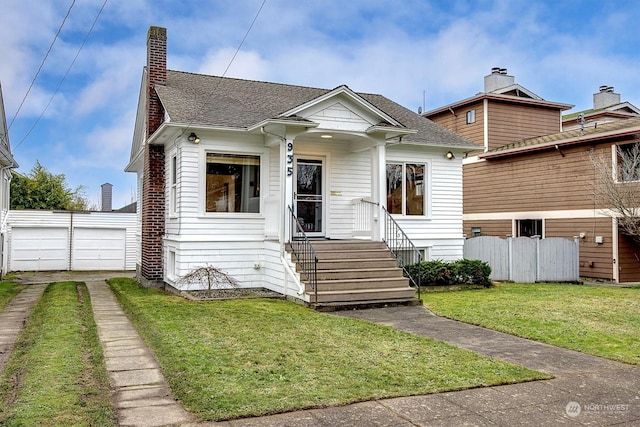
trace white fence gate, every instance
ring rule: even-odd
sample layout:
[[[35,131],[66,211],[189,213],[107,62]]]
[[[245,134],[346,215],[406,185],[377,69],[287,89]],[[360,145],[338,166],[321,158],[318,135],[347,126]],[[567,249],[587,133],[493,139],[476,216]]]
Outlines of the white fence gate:
[[[511,281],[525,283],[548,281],[570,282],[579,281],[579,239],[570,240],[562,238],[554,238],[538,239],[525,237],[504,239],[493,236],[480,236],[466,240],[464,246],[464,258],[481,260],[488,263],[492,269],[490,279],[500,281]]]
[[[3,271],[43,271],[66,270],[99,271],[122,271],[135,270],[136,260],[136,241],[137,213],[99,212],[40,211],[34,210],[11,210],[8,215],[5,239],[6,257],[3,261]]]

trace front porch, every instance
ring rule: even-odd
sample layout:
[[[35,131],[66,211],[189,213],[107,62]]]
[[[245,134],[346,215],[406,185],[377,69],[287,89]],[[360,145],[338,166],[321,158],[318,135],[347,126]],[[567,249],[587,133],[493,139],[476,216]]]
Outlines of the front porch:
[[[385,242],[350,239],[348,240],[309,240],[311,247],[306,250],[312,250],[315,258],[312,268],[306,268],[308,263],[303,257],[297,258],[295,249],[296,243],[287,245],[287,250],[291,255],[308,299],[308,304],[319,310],[333,310],[369,306],[396,305],[418,305],[422,303],[417,296],[417,289],[411,286],[410,279],[403,276],[403,270]]]

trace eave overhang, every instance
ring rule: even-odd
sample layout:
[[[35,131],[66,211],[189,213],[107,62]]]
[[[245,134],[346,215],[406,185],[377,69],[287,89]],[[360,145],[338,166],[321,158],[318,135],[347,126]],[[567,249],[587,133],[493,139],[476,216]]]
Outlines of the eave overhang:
[[[365,130],[365,134],[373,136],[374,135],[385,135],[382,137],[386,140],[397,138],[418,133],[418,130],[406,128],[401,128],[390,126],[379,125],[374,125]]]
[[[305,129],[316,128],[319,124],[312,121],[306,119],[278,118],[264,120],[248,127],[245,130],[249,132],[255,132],[260,131],[264,128],[268,126],[283,126],[289,128],[301,128]]]
[[[557,109],[563,111],[572,109],[574,105],[541,100],[531,99],[517,96],[488,93],[481,93],[474,96],[436,109],[423,113],[423,117],[429,118],[436,115],[480,102],[486,99],[501,102],[514,103],[553,109]]]
[[[621,130],[613,130],[595,134],[586,134],[560,140],[553,140],[551,139],[547,142],[529,146],[517,147],[480,154],[478,158],[490,160],[509,157],[563,147],[589,143],[596,143],[605,140],[615,138],[621,138],[629,136],[636,135],[640,132],[640,126],[636,126]]]

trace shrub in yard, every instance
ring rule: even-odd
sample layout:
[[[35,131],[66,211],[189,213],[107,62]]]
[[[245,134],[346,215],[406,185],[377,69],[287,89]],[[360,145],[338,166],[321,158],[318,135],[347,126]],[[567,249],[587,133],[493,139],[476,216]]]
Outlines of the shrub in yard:
[[[491,272],[491,267],[485,262],[478,260],[473,260],[464,259],[453,262],[447,262],[436,260],[423,262],[406,266],[408,273],[413,277],[420,277],[421,286],[446,286],[458,284],[474,284],[489,287],[491,283],[489,276]]]
[[[489,277],[491,273],[491,267],[488,263],[478,260],[463,259],[456,262],[457,268],[457,275],[459,283],[468,283],[481,285],[485,287],[491,287],[491,281]]]

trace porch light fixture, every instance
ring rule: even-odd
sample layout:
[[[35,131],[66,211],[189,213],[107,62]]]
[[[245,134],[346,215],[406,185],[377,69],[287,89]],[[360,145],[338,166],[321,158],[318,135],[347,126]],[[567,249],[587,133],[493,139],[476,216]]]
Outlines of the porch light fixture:
[[[199,144],[201,140],[194,132],[191,132],[189,136],[188,135],[188,139],[191,143],[192,142],[196,144]]]
[[[446,158],[450,160],[455,159],[455,156],[453,152],[449,151],[445,154]]]

